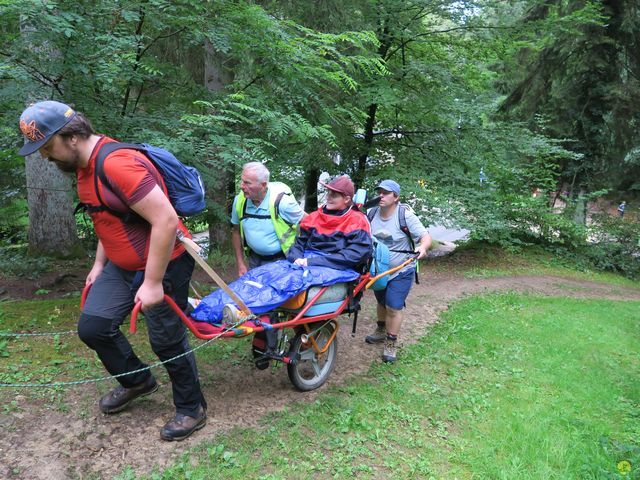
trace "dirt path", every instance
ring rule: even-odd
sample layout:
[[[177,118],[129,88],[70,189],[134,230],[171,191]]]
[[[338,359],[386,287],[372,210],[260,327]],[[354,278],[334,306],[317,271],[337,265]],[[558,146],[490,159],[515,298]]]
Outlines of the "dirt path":
[[[215,441],[216,435],[234,427],[258,425],[263,414],[280,411],[292,401],[312,402],[319,392],[299,393],[289,383],[285,369],[258,371],[251,364],[233,365],[228,360],[216,365],[200,365],[205,393],[209,403],[209,418],[207,426],[192,437],[180,443],[161,442],[158,431],[171,414],[170,386],[164,382],[159,391],[141,401],[136,402],[126,411],[114,416],[101,415],[97,408],[98,389],[95,385],[68,389],[65,393],[72,408],[69,413],[62,413],[43,404],[30,406],[18,414],[0,414],[0,478],[40,479],[93,478],[111,478],[129,464],[137,474],[148,473],[155,467],[161,469],[167,466],[186,450],[203,442]],[[407,344],[426,333],[441,311],[446,310],[451,302],[472,294],[507,290],[580,298],[599,298],[615,300],[640,300],[640,289],[625,288],[563,278],[523,276],[485,279],[467,279],[452,274],[428,272],[422,275],[422,283],[413,289],[408,302],[409,306],[401,337],[402,343]],[[366,293],[356,338],[350,337],[350,324],[345,317],[339,336],[339,349],[337,367],[326,385],[339,385],[350,377],[367,370],[372,361],[378,361],[381,348],[366,345],[363,340],[373,325],[374,304],[371,294]],[[17,402],[26,401],[25,397],[17,394]],[[253,412],[249,415],[238,415],[238,412]]]

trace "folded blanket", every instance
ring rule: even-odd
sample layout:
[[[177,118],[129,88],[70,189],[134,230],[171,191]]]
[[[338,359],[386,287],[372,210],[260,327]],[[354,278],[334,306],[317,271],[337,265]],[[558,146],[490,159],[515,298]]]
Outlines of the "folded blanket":
[[[326,267],[315,266],[303,267],[293,264],[286,260],[281,260],[251,270],[237,280],[229,284],[230,289],[240,297],[255,315],[271,311],[289,299],[313,286],[326,286],[341,282],[349,282],[359,278],[359,274],[353,270],[338,270]],[[220,323],[222,316],[222,311],[225,304],[235,304],[227,294],[221,289],[217,289],[202,300],[190,315],[194,320],[212,323]]]

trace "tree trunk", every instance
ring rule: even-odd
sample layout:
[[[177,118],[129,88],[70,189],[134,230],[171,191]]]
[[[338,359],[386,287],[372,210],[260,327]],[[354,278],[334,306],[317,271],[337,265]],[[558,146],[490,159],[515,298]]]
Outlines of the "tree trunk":
[[[317,186],[320,174],[320,170],[317,168],[309,168],[305,173],[305,195],[304,208],[307,213],[310,213],[318,209]]]
[[[26,157],[25,165],[29,219],[28,239],[30,252],[34,254],[51,254],[65,257],[78,255],[81,247],[77,235],[75,219],[73,212],[73,185],[71,177],[64,174],[53,164],[42,159],[38,152]]]
[[[373,146],[374,134],[374,129],[376,121],[376,113],[378,108],[378,104],[371,104],[368,109],[368,113],[364,128],[363,144],[364,142],[363,150],[358,160],[357,170],[353,180],[358,187],[362,187],[366,174],[366,169],[367,161]]]
[[[39,153],[35,152],[25,158],[25,175],[27,190],[28,214],[29,220],[28,235],[29,251],[36,255],[41,254],[54,255],[63,257],[78,256],[82,254],[81,245],[78,238],[73,210],[73,183],[71,177],[64,174],[53,164],[48,161],[44,161]],[[20,33],[27,43],[34,28],[21,20]],[[40,79],[43,84],[47,85],[62,95],[62,91],[59,84],[46,79]],[[27,105],[38,98],[33,92],[25,92],[27,96]],[[43,49],[42,45],[30,45],[34,50]]]
[[[217,205],[213,212],[209,212],[207,219],[209,226],[210,245],[222,248],[230,246],[230,224],[229,220],[231,207],[235,191],[235,170],[233,165],[228,168],[222,168],[217,171],[217,177],[213,184],[208,186],[208,197]],[[233,81],[233,72],[224,67],[224,59],[220,53],[216,52],[209,40],[205,39],[204,52],[204,85],[210,91],[220,91]]]
[[[374,103],[369,105],[363,135],[363,146],[362,153],[359,155],[357,167],[353,180],[357,188],[363,187],[366,176],[367,161],[373,149],[374,136],[376,121],[376,116],[379,105]],[[388,19],[382,17],[379,21],[381,26],[376,35],[380,41],[378,52],[380,59],[386,61],[393,38],[390,34],[388,26]]]

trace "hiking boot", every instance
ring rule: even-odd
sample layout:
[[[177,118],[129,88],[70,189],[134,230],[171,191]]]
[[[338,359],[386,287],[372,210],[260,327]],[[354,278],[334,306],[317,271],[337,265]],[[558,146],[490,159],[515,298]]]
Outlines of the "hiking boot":
[[[196,431],[204,427],[206,423],[206,409],[201,405],[198,410],[197,417],[193,417],[179,413],[176,413],[173,419],[168,422],[161,430],[160,435],[162,440],[169,441],[180,441],[185,439]]]
[[[383,342],[387,338],[386,326],[377,325],[376,330],[372,334],[365,337],[365,342],[369,344],[374,344]]]
[[[396,341],[387,339],[385,342],[384,350],[383,351],[382,358],[383,362],[388,363],[394,363],[396,360],[396,356],[397,350]]]
[[[153,376],[149,376],[147,380],[138,386],[127,388],[120,385],[102,397],[99,402],[99,407],[102,413],[109,414],[117,413],[125,409],[131,401],[137,398],[148,395],[154,392],[158,389],[158,384]]]

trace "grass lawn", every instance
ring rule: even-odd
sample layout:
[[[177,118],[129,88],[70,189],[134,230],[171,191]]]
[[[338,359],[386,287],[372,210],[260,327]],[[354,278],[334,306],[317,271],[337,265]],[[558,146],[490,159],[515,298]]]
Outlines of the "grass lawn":
[[[78,297],[52,300],[14,301],[0,302],[0,383],[13,384],[54,384],[103,378],[108,375],[95,353],[85,346],[77,336],[76,329],[79,307]],[[250,337],[232,341],[218,342],[215,348],[200,348],[197,353],[198,363],[207,364],[223,361],[230,365],[250,362]],[[147,337],[145,321],[138,321],[138,334],[128,335],[129,323],[127,318],[121,329],[128,337],[136,352],[151,363],[157,362],[157,357],[153,354]],[[34,399],[44,398],[61,410],[69,410],[65,399],[68,386],[63,385],[49,388],[37,388],[22,390],[22,394]],[[0,412],[10,413],[18,410],[19,406],[14,400],[16,390],[0,387]],[[35,334],[58,333],[58,335],[45,335],[36,337],[4,336],[13,332]],[[168,375],[163,367],[153,371],[157,378],[164,382],[169,382]],[[112,382],[97,382],[100,395],[114,387]],[[191,347],[196,348],[206,342],[191,337]],[[206,370],[200,373],[203,380],[207,374]]]
[[[549,479],[639,479],[640,475],[640,318],[638,302],[586,301],[500,293],[457,302],[426,337],[401,351],[396,365],[375,364],[368,375],[347,386],[327,390],[311,405],[298,404],[265,420],[263,428],[237,430],[202,445],[166,471],[152,474],[153,479],[257,478],[262,479],[346,478]],[[118,478],[134,478],[133,473],[125,471]]]
[[[357,478],[536,479],[640,479],[640,303],[547,298],[509,293],[474,297],[453,304],[427,336],[400,351],[397,365],[374,364],[368,373],[339,388],[324,389],[313,404],[298,403],[264,419],[262,428],[237,430],[206,440],[170,468],[150,475],[154,479],[254,478],[258,479]],[[73,334],[34,340],[0,337],[0,383],[55,382],[104,376],[104,368]],[[78,298],[62,300],[0,303],[0,332],[63,332],[75,329]],[[481,261],[471,258],[458,265],[467,276],[480,277],[519,273],[571,274],[572,270],[537,255],[509,258],[484,254]],[[199,350],[197,361],[239,363],[249,354],[246,338]],[[43,397],[65,410],[65,388],[29,391],[27,401]],[[628,280],[573,270],[573,275],[623,286],[636,286]],[[1,410],[8,414],[20,408],[10,388],[0,391]],[[140,332],[132,338],[136,349],[148,358],[152,358],[142,323]],[[130,468],[117,477],[122,480],[137,478]],[[211,402],[211,421],[215,421],[215,402]],[[446,265],[455,268],[455,256]]]
[[[461,248],[452,255],[437,262],[425,262],[426,269],[460,273],[467,278],[486,278],[516,275],[553,275],[585,280],[601,282],[624,287],[637,287],[637,281],[622,276],[617,273],[594,269],[583,263],[576,263],[575,259],[561,257],[545,251],[537,247],[531,247],[513,252],[489,245],[476,245],[469,249]]]

